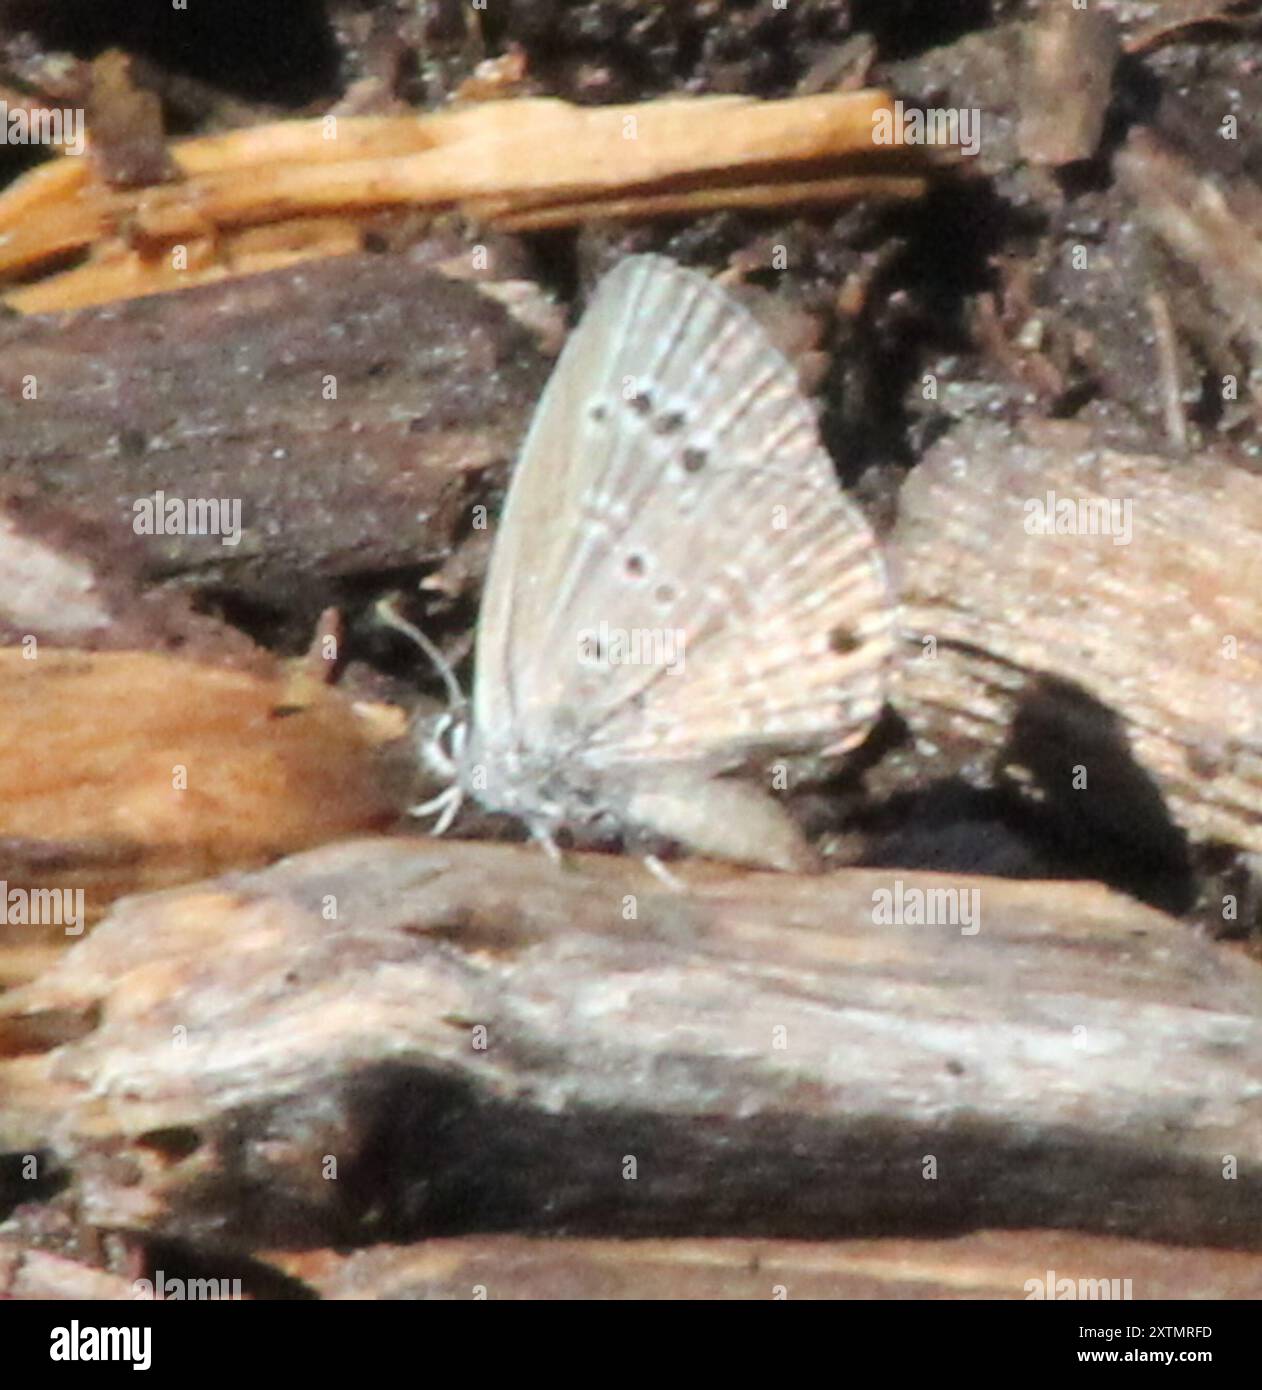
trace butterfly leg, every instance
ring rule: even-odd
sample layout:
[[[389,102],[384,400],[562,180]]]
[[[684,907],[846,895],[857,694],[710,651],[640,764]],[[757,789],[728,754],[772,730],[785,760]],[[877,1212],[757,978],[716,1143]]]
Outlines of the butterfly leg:
[[[531,836],[543,849],[551,861],[558,866],[564,865],[564,858],[562,852],[552,835],[551,831],[546,823],[538,821],[531,823],[530,830]]]
[[[663,861],[653,854],[646,854],[641,857],[644,865],[656,879],[671,891],[682,894],[688,891],[686,883],[672,872]]]
[[[460,809],[463,799],[463,792],[459,784],[453,784],[431,800],[409,808],[409,815],[420,817],[437,813],[438,817],[431,831],[434,836],[441,836],[449,829]]]

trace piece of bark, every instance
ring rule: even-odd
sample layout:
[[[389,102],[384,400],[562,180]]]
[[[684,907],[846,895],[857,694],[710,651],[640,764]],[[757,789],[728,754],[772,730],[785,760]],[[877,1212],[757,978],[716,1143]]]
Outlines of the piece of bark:
[[[1021,156],[1039,164],[1058,166],[1091,158],[1099,145],[1112,92],[1113,73],[1120,51],[1118,27],[1113,14],[1097,8],[1079,9],[1069,5],[1057,5],[1042,13],[1027,32],[1018,140]]]
[[[35,286],[11,290],[5,302],[25,312],[80,306],[177,287],[168,268],[173,254],[196,244],[199,255],[180,264],[183,286],[260,270],[249,248],[233,243],[234,229],[322,218],[374,217],[384,208],[459,208],[469,217],[506,226],[570,225],[596,217],[644,216],[721,207],[829,204],[867,196],[919,198],[927,189],[929,172],[956,152],[904,144],[897,122],[887,139],[876,124],[893,113],[889,95],[876,89],[765,101],[735,96],[671,97],[623,106],[583,107],[544,97],[491,102],[429,114],[290,122],[172,143],[169,151],[181,178],[135,192],[115,192],[92,180],[89,169],[59,166],[34,171],[0,196],[0,276],[26,274],[70,252],[91,251],[86,263]],[[295,257],[331,254],[325,239],[315,232],[291,246]]]
[[[30,315],[63,312],[215,284],[274,271],[310,261],[346,256],[369,250],[380,237],[380,225],[337,217],[315,218],[299,217],[220,234],[209,227],[201,236],[190,237],[172,251],[156,254],[151,247],[136,248],[117,239],[106,244],[88,261],[42,280],[11,290],[5,300],[9,307]]]
[[[763,1241],[721,1239],[610,1241],[495,1236],[427,1241],[410,1247],[380,1246],[347,1254],[329,1251],[277,1253],[268,1262],[330,1299],[845,1299],[1030,1299],[1053,1271],[1056,1280],[1092,1281],[1078,1296],[1086,1298],[1105,1281],[1100,1297],[1112,1297],[1115,1279],[1120,1296],[1144,1299],[1262,1298],[1262,1257],[1237,1252],[1175,1249],[1147,1243],[1053,1231],[989,1231],[947,1240]],[[38,1262],[31,1271],[31,1282],[46,1273]]]
[[[25,1248],[13,1240],[0,1237],[0,1298],[43,1301],[54,1300],[125,1301],[135,1299],[135,1287],[131,1280],[52,1252]]]
[[[1200,25],[1251,28],[1255,18],[1247,12],[1251,0],[1130,0],[1121,6],[1120,20],[1130,26],[1125,47],[1128,53],[1143,53],[1184,36],[1187,29]]]
[[[98,56],[91,65],[91,86],[88,107],[89,131],[96,168],[104,182],[115,189],[151,185],[177,177],[177,170],[166,149],[161,100],[156,93],[138,87],[133,81],[130,60],[124,52],[113,48]]]
[[[20,922],[6,901],[0,940],[22,949],[80,933],[121,893],[197,879],[232,865],[260,865],[281,854],[390,822],[399,810],[372,736],[345,697],[301,672],[292,677],[197,664],[155,654],[89,653],[9,648],[0,651],[0,867],[6,892],[62,889],[82,893],[83,917],[72,921]]]
[[[20,1217],[0,1233],[0,1297],[27,1300],[133,1301],[161,1288],[167,1298],[204,1298],[311,1297],[335,1300],[499,1300],[608,1299],[689,1300],[1036,1299],[1042,1291],[1081,1298],[1185,1299],[1262,1299],[1262,1257],[1239,1252],[1181,1248],[1060,1231],[987,1231],[945,1240],[784,1241],[740,1239],[607,1240],[496,1235],[426,1240],[410,1246],[374,1245],[363,1250],[264,1251],[255,1265],[230,1275],[212,1254],[206,1262],[207,1273],[181,1265],[182,1275],[161,1267],[154,1255],[125,1275],[29,1244]],[[268,1289],[261,1274],[264,1265],[280,1273]]]
[[[1262,852],[1262,645],[1259,641],[1259,603],[1262,592],[1262,478],[1206,453],[1186,463],[1092,448],[1074,427],[1030,426],[1024,438],[999,425],[963,426],[936,445],[905,482],[894,543],[906,647],[894,700],[939,776],[962,775],[978,786],[1005,785],[1031,803],[1102,833],[1176,852],[1181,837]],[[1127,507],[1112,514],[1131,531],[1125,544],[1110,534],[1032,534],[1030,528],[1044,515],[1069,517],[1061,508],[1109,500]]]
[[[148,579],[187,573],[202,586],[244,592],[276,612],[297,614],[300,639],[321,610],[341,599],[335,583],[345,574],[402,569],[443,554],[467,530],[469,476],[511,459],[546,376],[547,364],[508,312],[472,287],[428,272],[409,257],[363,256],[191,291],[182,296],[59,317],[0,322],[0,479],[5,489],[63,506],[128,548],[128,566],[139,546]],[[230,546],[218,535],[136,535],[137,506],[161,492],[169,499],[224,499],[240,505],[241,542]]]
[[[505,203],[488,204],[483,213],[494,216],[495,226],[508,231],[540,230],[570,226],[584,221],[686,215],[699,216],[724,209],[780,207],[838,204],[863,200],[914,200],[926,191],[923,175],[863,174],[789,182],[753,182],[741,188],[710,188],[699,186],[659,193],[640,190],[625,197],[611,197],[518,210]]]
[[[227,1251],[505,1228],[635,1236],[690,1232],[791,1237],[959,1232],[976,1226],[1051,1226],[1254,1249],[1262,1229],[1262,1024],[1256,1016],[1259,966],[1195,936],[1170,918],[1094,886],[855,871],[828,876],[737,875],[695,862],[679,866],[690,891],[671,892],[627,858],[583,855],[561,868],[532,847],[378,839],[324,847],[258,872],[124,902],[41,979],[3,1002],[0,1135],[6,1148],[45,1147],[71,1178],[77,1209],[86,1223],[185,1238]],[[979,930],[878,923],[879,894],[978,893]]]
[[[274,660],[237,629],[195,609],[191,595],[169,587],[145,586],[143,548],[116,526],[86,523],[73,504],[56,506],[30,494],[9,496],[0,508],[0,644],[123,650],[171,650],[191,659],[215,662],[261,672],[274,669]]]

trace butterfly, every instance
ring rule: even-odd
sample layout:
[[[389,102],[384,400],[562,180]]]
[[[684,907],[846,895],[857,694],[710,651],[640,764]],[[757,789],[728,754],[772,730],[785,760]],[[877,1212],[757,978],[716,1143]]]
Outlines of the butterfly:
[[[417,813],[438,812],[435,834],[446,831],[465,797],[517,818],[551,851],[562,828],[580,838],[619,835],[631,846],[667,839],[697,853],[761,867],[816,868],[813,850],[765,780],[768,760],[794,754],[844,752],[863,740],[884,705],[897,615],[876,538],[860,511],[843,493],[794,370],[749,311],[708,278],[657,255],[625,258],[599,283],[540,400],[507,493],[487,572],[477,631],[472,699],[458,701],[423,738],[421,755],[452,784]]]

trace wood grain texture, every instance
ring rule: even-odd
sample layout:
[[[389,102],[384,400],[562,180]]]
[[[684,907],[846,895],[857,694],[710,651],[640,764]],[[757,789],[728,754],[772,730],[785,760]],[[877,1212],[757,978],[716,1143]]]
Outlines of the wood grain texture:
[[[577,857],[564,872],[531,848],[381,839],[324,847],[259,872],[123,902],[49,973],[4,1001],[3,1144],[45,1143],[71,1175],[85,1221],[245,1248],[505,1228],[635,1236],[694,1233],[818,1238],[1042,1225],[1253,1249],[1262,1226],[1262,1024],[1257,1020],[1260,968],[1197,938],[1173,920],[1096,887],[859,871],[824,876],[732,875],[692,864],[688,894],[667,892],[640,866],[618,857]],[[876,893],[976,892],[979,928],[881,924]]]
[[[231,670],[150,653],[94,653],[40,648],[32,661],[18,648],[0,649],[0,876],[7,890],[80,890],[89,925],[118,894],[187,882],[235,865],[260,865],[288,851],[386,824],[396,813],[370,729],[345,697],[301,672]],[[57,924],[16,923],[6,913],[0,943],[21,947],[64,938]]]
[[[1170,844],[1180,836],[1262,852],[1262,641],[1260,633],[1262,478],[1208,453],[1184,462],[1089,447],[1082,432],[1032,426],[1025,434],[985,425],[963,427],[938,444],[909,478],[901,494],[895,549],[906,642],[897,704],[933,765],[983,785],[1005,782],[1023,796],[1114,833]],[[1031,533],[1026,525],[1051,492],[1059,503],[1110,499],[1129,508],[1131,536]]]
[[[268,1261],[326,1298],[729,1299],[1028,1299],[1053,1271],[1056,1280],[1114,1280],[1135,1299],[1262,1298],[1262,1258],[1225,1251],[1187,1251],[1140,1242],[1049,1231],[995,1231],[944,1240],[767,1241],[734,1239],[610,1241],[567,1239],[542,1240],[510,1236],[434,1240],[407,1247],[384,1246],[347,1255],[322,1252],[276,1253]]]
[[[328,606],[333,582],[346,575],[414,565],[426,555],[437,556],[468,528],[468,475],[509,464],[547,370],[534,342],[499,303],[406,257],[363,256],[110,308],[0,323],[0,500],[10,492],[56,506],[141,556],[145,577],[191,576],[203,587],[219,586],[280,612]],[[240,508],[241,542],[225,546],[216,535],[135,533],[136,504],[162,490],[168,498],[234,499]],[[36,382],[36,399],[22,397],[27,381]]]

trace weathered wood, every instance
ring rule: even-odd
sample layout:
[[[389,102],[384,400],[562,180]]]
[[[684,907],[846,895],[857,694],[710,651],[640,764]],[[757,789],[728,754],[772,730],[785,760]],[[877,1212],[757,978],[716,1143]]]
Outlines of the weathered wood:
[[[987,1231],[949,1239],[883,1239],[840,1241],[741,1239],[593,1239],[496,1235],[429,1239],[406,1246],[376,1244],[356,1251],[308,1250],[261,1252],[250,1264],[226,1262],[212,1254],[192,1266],[155,1252],[146,1259],[139,1244],[127,1272],[97,1269],[82,1261],[0,1235],[0,1298],[35,1300],[83,1298],[130,1302],[151,1296],[187,1300],[317,1296],[333,1300],[770,1299],[1162,1299],[1262,1299],[1262,1256],[1214,1249],[1195,1250],[1059,1231]],[[33,1214],[6,1229],[24,1235]]]
[[[1112,12],[1058,5],[1043,11],[1027,30],[1021,96],[1021,123],[1018,138],[1022,156],[1037,163],[1057,166],[1093,157],[1100,141],[1111,96],[1113,73],[1120,50],[1118,26]]]
[[[933,768],[986,786],[1003,784],[1049,812],[1175,855],[1182,836],[1262,852],[1262,551],[1262,478],[1209,454],[1183,463],[1090,447],[1085,431],[1048,424],[1016,433],[997,425],[965,425],[934,447],[906,482],[894,541],[907,642],[896,702]],[[1082,533],[1080,507],[1105,500],[1124,508],[1130,535]],[[1069,518],[1071,508],[1076,532],[1031,533],[1040,515]]]
[[[1262,1298],[1262,1258],[1233,1252],[1178,1250],[1146,1243],[1047,1231],[995,1232],[948,1240],[764,1241],[742,1240],[536,1240],[513,1236],[432,1240],[409,1247],[383,1246],[344,1255],[326,1251],[272,1255],[269,1261],[327,1298],[569,1299],[1024,1299],[1037,1298],[1052,1272],[1061,1297],[1131,1297],[1135,1299]],[[1078,1280],[1092,1281],[1079,1293]]]
[[[56,505],[142,556],[148,576],[193,575],[203,587],[219,585],[283,613],[306,612],[306,624],[335,598],[334,581],[349,573],[381,572],[440,555],[468,526],[466,489],[471,472],[508,466],[547,372],[529,334],[497,302],[403,257],[364,256],[190,291],[185,295],[60,316],[0,322],[0,476],[5,491],[36,496],[47,510]],[[233,499],[240,507],[241,539],[235,546],[207,534],[137,534],[137,505],[161,492],[169,499]]]
[[[89,653],[38,647],[0,649],[0,945],[26,948],[80,934],[118,894],[194,880],[231,866],[258,866],[296,849],[391,823],[407,789],[393,789],[372,723],[343,695],[301,670],[235,670],[148,653]],[[81,893],[83,915],[77,920],[17,920],[4,895],[21,890],[19,898],[34,892]]]
[[[421,840],[370,840],[310,851],[264,871],[126,901],[40,980],[4,1001],[3,1145],[44,1144],[70,1173],[85,1221],[241,1248],[503,1227],[639,1235],[685,1232],[811,1237],[1044,1225],[1256,1249],[1262,1232],[1262,971],[1158,913],[1096,887],[855,871],[828,876],[734,875],[700,864],[681,865],[691,891],[673,894],[624,857],[584,856],[562,870],[533,848]],[[895,893],[906,917],[936,889],[957,890],[981,928],[881,924],[880,894]]]
[[[929,151],[904,141],[898,130],[873,138],[883,119],[896,127],[890,96],[874,88],[769,101],[717,94],[649,100],[626,106],[580,106],[545,96],[462,105],[429,114],[291,121],[172,143],[168,157],[178,177],[135,192],[115,190],[92,176],[92,165],[63,163],[35,170],[0,195],[0,278],[26,272],[68,252],[91,250],[85,264],[5,294],[5,303],[24,312],[47,312],[172,290],[296,261],[343,253],[354,243],[357,215],[365,232],[383,208],[448,208],[454,205],[477,220],[506,226],[573,225],[598,217],[643,216],[729,207],[828,204],[869,197],[916,198],[924,194],[936,160],[950,160],[951,148]],[[279,235],[262,244],[242,240],[238,228],[269,224]]]

